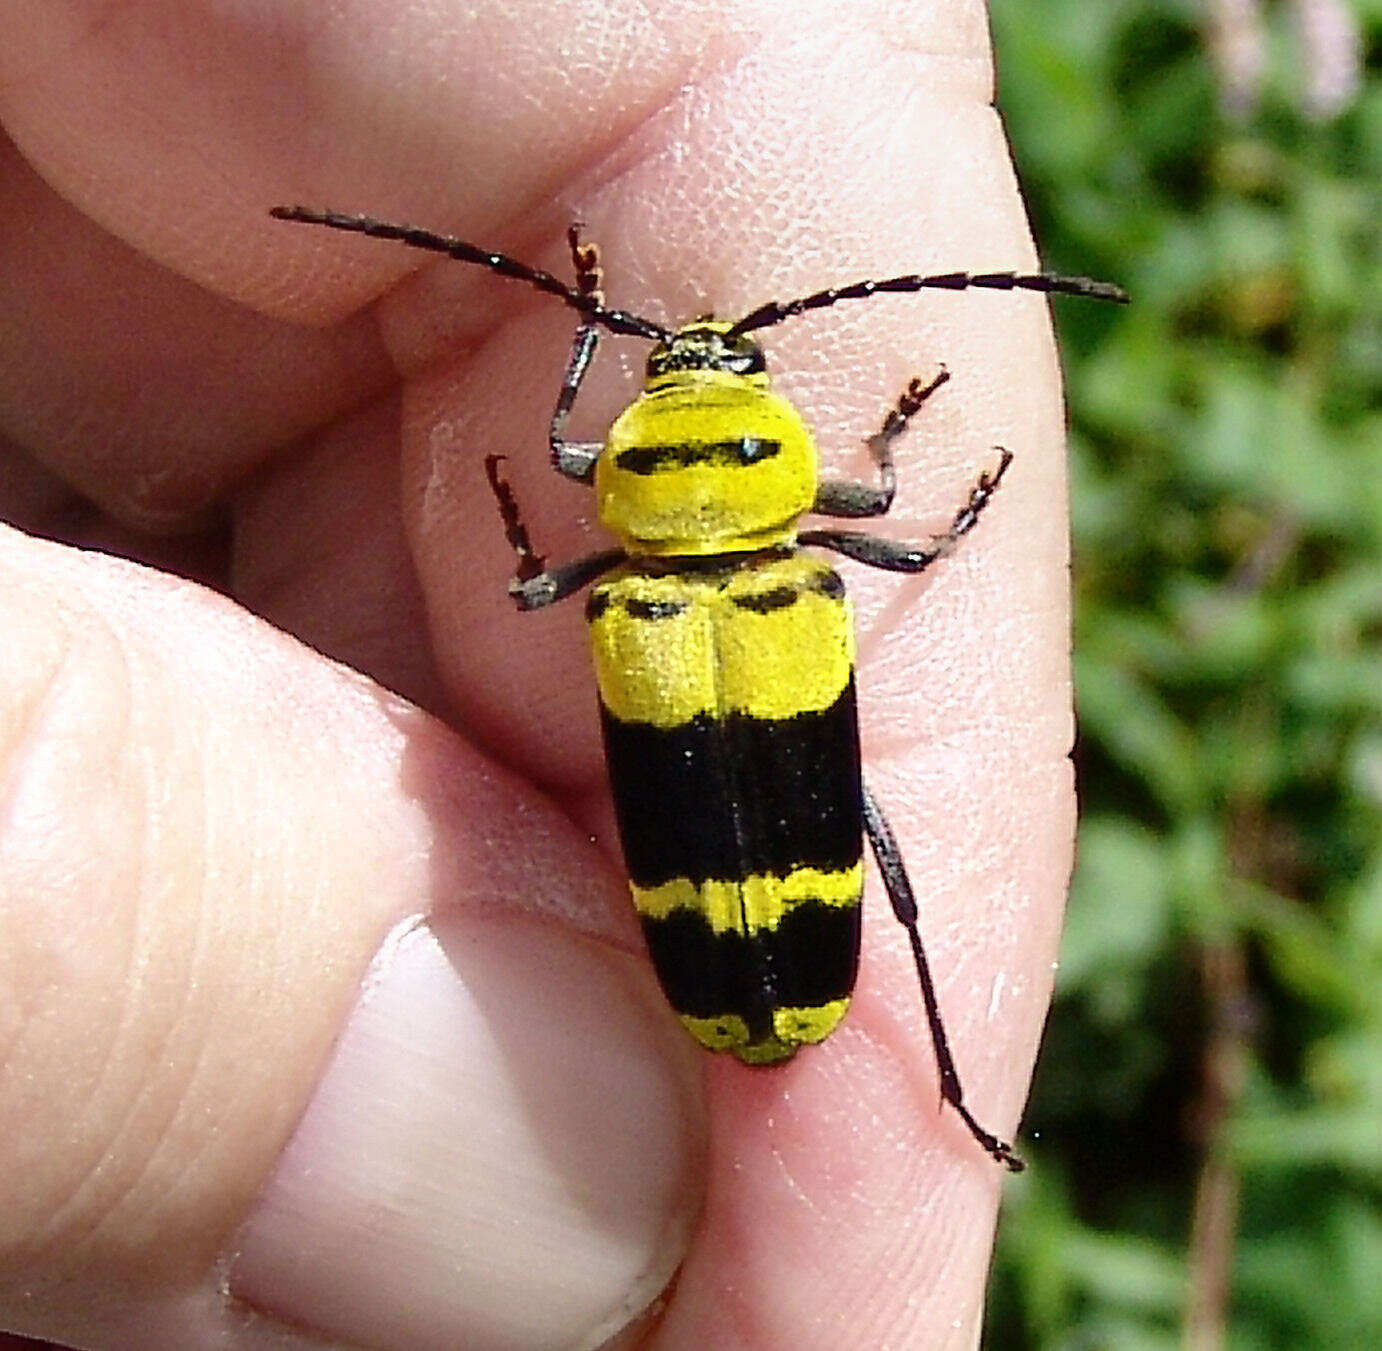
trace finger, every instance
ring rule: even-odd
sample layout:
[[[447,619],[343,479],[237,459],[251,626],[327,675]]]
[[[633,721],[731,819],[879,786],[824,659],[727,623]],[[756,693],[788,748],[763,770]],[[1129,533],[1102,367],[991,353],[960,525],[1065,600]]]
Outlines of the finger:
[[[227,570],[228,540],[224,518],[215,514],[202,531],[171,534],[139,532],[106,516],[84,497],[9,440],[0,435],[0,521],[40,537],[121,556],[225,592],[228,586]]]
[[[185,529],[200,522],[210,504],[282,444],[385,385],[393,375],[369,324],[357,321],[323,333],[293,329],[225,300],[170,272],[107,233],[45,185],[6,141],[0,145],[0,324],[0,429],[52,471],[123,522],[142,531]]]
[[[7,532],[0,536],[0,711],[0,1139],[0,1327],[91,1348],[491,1345],[546,1348],[576,1331],[594,1343],[637,1316],[674,1268],[696,1203],[696,1110],[686,1051],[660,1018],[645,968],[624,951],[631,934],[612,880],[573,832],[432,722],[198,588]]]
[[[606,155],[689,76],[707,46],[734,26],[707,24],[693,0],[660,7],[658,21],[631,25],[599,0],[564,5],[558,24],[507,6],[480,7],[439,28],[435,7],[406,0],[337,5],[156,3],[112,8],[89,0],[0,9],[0,120],[50,191],[12,154],[0,180],[7,207],[0,227],[0,365],[0,427],[116,515],[141,528],[175,529],[283,442],[356,405],[390,377],[367,322],[326,333],[283,329],[214,298],[227,297],[295,316],[344,314],[417,266],[415,260],[365,249],[330,263],[310,234],[268,221],[267,207],[290,198],[346,199],[459,228],[507,218],[516,203],[542,202],[571,161]]]
[[[230,584],[235,597],[255,613],[424,708],[441,711],[447,705],[426,640],[426,609],[403,531],[399,499],[397,401],[388,398],[345,417],[304,442],[300,454],[286,454],[233,495],[234,544]]]
[[[347,0],[326,10],[290,0],[209,5],[163,0],[113,10],[96,0],[67,0],[47,7],[7,7],[0,16],[0,114],[25,156],[59,192],[138,250],[211,289],[268,308],[300,310],[303,291],[263,264],[267,258],[321,258],[309,236],[285,245],[262,213],[296,193],[340,201],[348,192],[373,208],[448,223],[463,203],[471,225],[508,218],[515,201],[539,202],[565,175],[573,156],[616,146],[689,77],[704,54],[735,28],[713,23],[698,0],[674,0],[640,22],[602,0],[570,0],[555,23],[548,11],[486,4],[456,11],[440,23],[434,7],[419,0]],[[414,265],[361,251],[349,277],[334,267],[306,282],[341,313]]]

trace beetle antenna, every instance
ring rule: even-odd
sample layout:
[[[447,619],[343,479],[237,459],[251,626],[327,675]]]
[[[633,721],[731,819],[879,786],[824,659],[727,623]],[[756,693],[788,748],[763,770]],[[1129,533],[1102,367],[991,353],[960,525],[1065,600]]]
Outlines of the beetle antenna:
[[[523,263],[502,253],[482,249],[465,241],[406,224],[395,224],[370,217],[295,206],[278,206],[268,213],[276,219],[319,225],[378,238],[398,241],[415,248],[440,253],[457,260],[478,264],[502,275],[522,281],[558,298],[588,318],[613,332],[664,341],[673,336],[669,330],[649,320],[622,310],[606,308],[595,295],[575,289],[551,274]]]
[[[956,272],[927,275],[911,274],[880,280],[864,280],[848,285],[830,288],[787,302],[775,301],[762,305],[735,323],[725,336],[728,341],[748,332],[772,326],[805,311],[826,308],[842,300],[865,299],[883,293],[912,293],[927,289],[962,290],[972,288],[1000,290],[1023,290],[1074,295],[1126,304],[1129,298],[1123,288],[1113,283],[1086,278],[1042,273],[1022,274],[1009,271],[989,273]]]

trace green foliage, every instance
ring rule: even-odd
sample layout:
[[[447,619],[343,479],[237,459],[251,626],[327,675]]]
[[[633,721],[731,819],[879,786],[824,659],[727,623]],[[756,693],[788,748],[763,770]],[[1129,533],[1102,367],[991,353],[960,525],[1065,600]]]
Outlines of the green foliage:
[[[1285,7],[1262,6],[1273,29],[1268,79],[1258,110],[1238,122],[1222,113],[1200,5],[1163,0],[992,0],[999,94],[1046,265],[1121,280],[1135,296],[1126,312],[1073,303],[1057,306],[1072,425],[1076,677],[1082,822],[1057,998],[1025,1128],[1032,1172],[1010,1184],[991,1293],[986,1346],[1060,1351],[1181,1347],[1194,1290],[1215,1258],[1232,1263],[1229,1299],[1208,1342],[1241,1351],[1309,1351],[1382,1345],[1382,73],[1382,2],[1356,4],[1371,60],[1355,102],[1333,121],[1313,122],[1297,110],[1301,60]],[[1216,1177],[1228,1180],[1232,1246],[1195,1240],[1196,1195]]]

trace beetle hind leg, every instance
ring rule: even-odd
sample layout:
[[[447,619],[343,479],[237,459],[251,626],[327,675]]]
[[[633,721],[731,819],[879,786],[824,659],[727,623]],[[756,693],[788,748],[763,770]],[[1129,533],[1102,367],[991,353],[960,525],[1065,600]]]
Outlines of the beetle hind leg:
[[[962,1088],[943,1024],[933,981],[918,929],[918,909],[896,840],[874,797],[865,786],[863,793],[864,817],[866,832],[896,918],[907,931],[919,980],[923,1003],[937,1061],[942,1097],[962,1119],[974,1138],[992,1158],[1014,1172],[1022,1171],[1026,1164],[1010,1145],[982,1126],[965,1105]]]

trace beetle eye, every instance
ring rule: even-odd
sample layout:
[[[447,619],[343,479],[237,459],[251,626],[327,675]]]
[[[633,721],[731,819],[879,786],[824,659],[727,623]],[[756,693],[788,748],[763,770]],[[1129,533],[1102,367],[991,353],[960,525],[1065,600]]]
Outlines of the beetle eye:
[[[741,340],[742,345],[737,343],[733,353],[733,363],[732,368],[736,373],[748,375],[764,373],[766,366],[764,353],[756,343]]]

